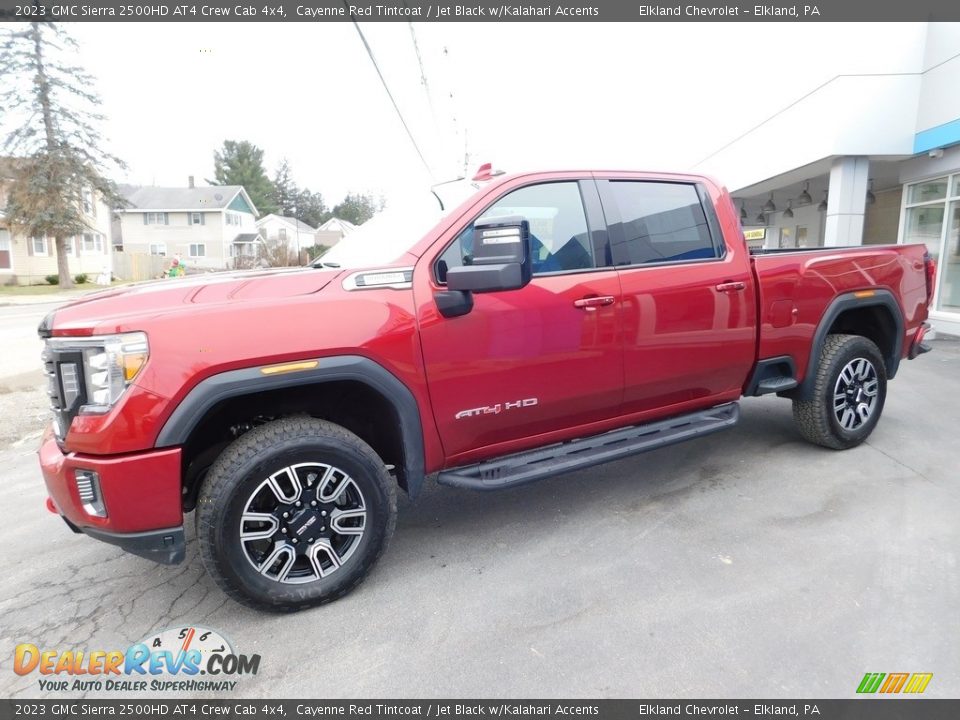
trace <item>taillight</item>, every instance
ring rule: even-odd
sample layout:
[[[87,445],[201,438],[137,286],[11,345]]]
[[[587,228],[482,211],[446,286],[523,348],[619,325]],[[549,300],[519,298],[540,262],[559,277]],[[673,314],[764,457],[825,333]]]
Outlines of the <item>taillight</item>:
[[[935,287],[936,277],[936,261],[929,253],[925,253],[924,257],[926,288],[926,304],[928,308],[932,302]]]

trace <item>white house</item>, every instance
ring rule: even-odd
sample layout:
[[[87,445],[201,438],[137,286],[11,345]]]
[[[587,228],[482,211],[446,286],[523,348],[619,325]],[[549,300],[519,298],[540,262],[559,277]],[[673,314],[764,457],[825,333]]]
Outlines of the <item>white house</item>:
[[[0,284],[44,284],[46,276],[58,274],[55,240],[51,237],[27,237],[6,223],[4,210],[7,203],[7,190],[12,177],[12,166],[10,160],[0,160]],[[82,216],[89,229],[67,241],[68,266],[71,276],[83,274],[93,283],[102,273],[109,277],[113,270],[110,217],[110,210],[98,192],[88,187],[81,192]]]
[[[316,244],[317,229],[295,218],[270,213],[257,220],[256,225],[261,236],[270,246],[281,243],[286,245],[294,256],[299,256],[300,251]]]
[[[729,185],[739,209],[748,241],[753,245],[774,248],[922,242],[938,261],[937,287],[930,316],[936,329],[960,336],[960,91],[960,23],[929,22],[898,25],[899,46],[895,53],[883,43],[874,43],[859,60],[857,68],[828,79],[792,78],[798,89],[797,98],[766,118],[715,151],[695,166],[695,170],[715,175]]]
[[[188,187],[121,186],[120,191],[130,205],[116,211],[119,220],[120,238],[114,242],[126,253],[142,253],[170,257],[177,256],[188,268],[221,269],[248,266],[259,257],[262,241],[256,223],[258,211],[242,186],[195,187],[191,177]]]
[[[335,217],[331,217],[317,229],[317,244],[325,246],[329,248],[335,245],[345,236],[355,230],[357,226],[345,220]]]

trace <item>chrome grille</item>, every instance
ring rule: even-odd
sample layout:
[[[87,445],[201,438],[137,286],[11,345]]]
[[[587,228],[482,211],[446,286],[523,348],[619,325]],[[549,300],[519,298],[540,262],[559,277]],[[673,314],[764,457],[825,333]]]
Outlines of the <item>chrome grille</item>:
[[[59,379],[57,375],[57,366],[54,358],[54,354],[49,348],[45,348],[41,356],[44,366],[44,370],[47,380],[47,392],[53,414],[55,435],[59,438],[64,437],[64,429],[62,426],[62,416],[63,404],[61,396]]]
[[[85,395],[83,376],[82,355],[79,351],[55,350],[48,345],[43,351],[41,357],[47,382],[47,391],[53,416],[55,434],[60,439],[64,438],[71,422],[84,401]]]

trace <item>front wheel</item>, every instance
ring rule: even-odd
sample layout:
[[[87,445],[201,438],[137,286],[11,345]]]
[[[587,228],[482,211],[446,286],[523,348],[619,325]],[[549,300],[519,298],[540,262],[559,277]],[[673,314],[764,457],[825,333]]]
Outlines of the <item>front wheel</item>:
[[[794,420],[802,436],[810,442],[834,449],[847,449],[860,444],[871,434],[881,415],[886,395],[887,379],[883,358],[878,348],[871,340],[858,335],[835,334],[826,337],[815,373],[814,389],[810,400],[793,400]]]
[[[295,611],[343,597],[360,583],[383,552],[394,528],[396,515],[396,486],[376,453],[358,437],[333,423],[309,418],[289,418],[268,423],[243,435],[221,454],[203,483],[196,511],[197,536],[204,565],[221,588],[237,601],[255,608],[283,612]]]

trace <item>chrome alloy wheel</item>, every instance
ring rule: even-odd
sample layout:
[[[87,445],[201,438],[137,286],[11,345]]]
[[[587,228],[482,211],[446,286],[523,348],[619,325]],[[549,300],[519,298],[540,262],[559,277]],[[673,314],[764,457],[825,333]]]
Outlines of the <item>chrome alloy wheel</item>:
[[[834,391],[834,414],[841,427],[848,431],[856,430],[869,420],[877,404],[879,381],[876,369],[869,360],[861,357],[852,360],[846,364],[838,376]]]
[[[345,471],[328,464],[310,462],[288,466],[270,475],[253,491],[244,507],[239,530],[241,545],[248,562],[264,577],[280,583],[302,584],[326,577],[335,572],[348,560],[360,544],[366,527],[367,511],[363,495],[357,484]]]

